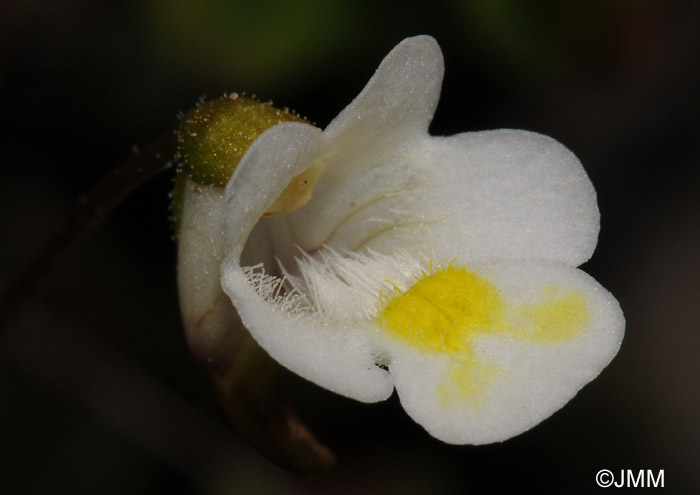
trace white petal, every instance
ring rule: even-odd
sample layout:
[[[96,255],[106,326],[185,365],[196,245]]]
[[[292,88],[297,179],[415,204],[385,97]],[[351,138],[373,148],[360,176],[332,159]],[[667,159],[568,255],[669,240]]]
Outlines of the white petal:
[[[446,138],[430,138],[425,144],[425,159],[434,166],[442,179],[442,184],[435,199],[452,219],[453,229],[445,242],[452,246],[461,246],[463,259],[550,259],[576,266],[588,260],[595,249],[599,228],[599,218],[595,190],[580,163],[573,153],[551,138],[531,132],[511,130],[498,130],[463,134]]]
[[[339,151],[346,152],[346,148],[351,146],[366,149],[375,143],[385,147],[407,136],[426,133],[438,102],[444,69],[442,53],[436,41],[430,36],[416,36],[402,41],[385,57],[373,76],[362,91],[331,123],[325,131],[329,138],[335,140],[334,147]]]
[[[432,207],[424,190],[430,188],[437,191],[434,179],[425,170],[424,164],[412,153],[400,153],[393,156],[368,157],[363,166],[348,170],[342,178],[334,181],[327,179],[332,171],[327,167],[318,184],[309,203],[303,208],[286,218],[297,242],[307,251],[314,251],[324,244],[339,250],[356,250],[369,247],[376,250],[379,237],[391,236],[398,230],[418,231],[417,227],[422,223],[433,223],[435,218],[426,216]],[[394,248],[403,246],[394,244]]]
[[[313,153],[322,134],[320,130],[312,126],[300,123],[282,123],[266,131],[253,143],[240,162],[226,187],[223,223],[226,246],[231,250],[228,255],[238,259],[254,226],[293,178],[313,164]]]
[[[333,324],[326,322],[317,314],[293,314],[281,306],[265,301],[251,285],[248,278],[238,265],[227,261],[223,264],[222,279],[223,289],[231,298],[244,324],[262,347],[278,362],[303,377],[336,393],[364,402],[373,402],[386,399],[393,392],[393,384],[389,374],[377,366],[376,362],[380,357],[370,345],[372,327],[368,325],[347,324],[337,321]]]
[[[224,290],[236,307],[243,323],[258,342],[272,357],[301,376],[335,392],[361,401],[370,402],[384,399],[391,394],[393,387],[388,373],[375,365],[376,354],[370,345],[365,333],[353,323],[331,325],[317,315],[288,311],[293,305],[278,293],[280,279],[260,278],[256,285],[250,281],[255,275],[254,271],[240,267],[241,253],[254,226],[263,213],[275,200],[293,177],[297,175],[313,163],[311,156],[321,131],[308,125],[289,123],[276,126],[265,133],[254,143],[239,164],[226,189],[224,212],[224,229],[227,236],[228,254],[222,265],[221,282]]]
[[[482,334],[474,338],[472,359],[465,361],[453,355],[422,353],[405,346],[395,349],[390,368],[401,401],[408,414],[435,437],[448,443],[463,444],[481,444],[506,440],[529,429],[554,413],[573,397],[580,388],[595,378],[617,353],[624,333],[624,318],[615,298],[587,274],[569,266],[551,262],[522,260],[480,265],[469,265],[468,269],[484,277],[496,287],[511,309],[540,303],[547,286],[555,284],[565,290],[581,292],[587,301],[588,319],[583,331],[567,338],[540,341],[523,338],[519,331],[527,332],[531,323],[511,312],[511,323],[517,326]]]
[[[404,221],[414,224],[420,206],[411,192],[421,183],[422,164],[413,159],[412,149],[427,136],[427,129],[438,101],[444,68],[441,51],[435,40],[428,36],[417,36],[403,41],[388,54],[363,90],[326,129],[309,160],[323,162],[324,170],[308,205],[292,215],[262,221],[260,230],[274,230],[282,261],[288,261],[294,253],[291,248],[298,244],[307,251],[314,251],[324,245],[346,250],[367,246],[366,240],[381,230]]]
[[[411,160],[410,150],[427,135],[427,129],[438,101],[444,68],[441,51],[434,39],[425,35],[404,40],[389,53],[363,90],[324,131],[323,143],[318,146],[314,159],[323,163],[325,168],[314,190],[310,204],[290,217],[289,221],[298,243],[310,252],[324,244],[349,250],[361,242],[337,242],[344,235],[335,229],[347,219],[367,219],[367,211],[362,211],[365,205],[413,186],[416,177],[404,165]],[[361,232],[348,232],[347,237],[367,237],[377,226],[361,227]],[[382,205],[382,211],[387,211],[386,205]],[[378,222],[387,222],[382,218],[378,218]]]

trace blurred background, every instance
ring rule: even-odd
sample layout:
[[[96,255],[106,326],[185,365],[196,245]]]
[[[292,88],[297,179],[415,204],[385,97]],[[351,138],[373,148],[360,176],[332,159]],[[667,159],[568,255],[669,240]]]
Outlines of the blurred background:
[[[138,191],[56,269],[52,277],[0,334],[0,493],[313,493],[477,493],[528,488],[542,492],[588,493],[596,490],[595,475],[599,469],[664,469],[666,490],[680,494],[700,491],[700,155],[700,2],[665,0],[596,0],[577,2],[542,0],[456,0],[429,3],[334,0],[185,1],[5,0],[0,4],[0,164],[1,291],[27,267],[81,197],[132,153],[131,147],[147,145],[204,95],[217,97],[225,91],[245,92],[296,110],[322,128],[358,93],[385,54],[406,35],[432,34],[445,53],[446,75],[441,101],[430,131],[436,135],[502,127],[528,129],[553,136],[578,154],[597,189],[603,223],[596,255],[583,268],[616,295],[627,317],[627,333],[619,354],[609,367],[559,412],[533,430],[504,443],[479,447],[445,445],[431,438],[404,413],[395,396],[381,404],[365,405],[333,395],[285,372],[284,378],[292,402],[320,439],[338,454],[338,467],[315,480],[303,480],[266,462],[231,430],[218,407],[203,370],[190,359],[179,320],[175,278],[176,250],[167,216],[172,177],[164,174]]]

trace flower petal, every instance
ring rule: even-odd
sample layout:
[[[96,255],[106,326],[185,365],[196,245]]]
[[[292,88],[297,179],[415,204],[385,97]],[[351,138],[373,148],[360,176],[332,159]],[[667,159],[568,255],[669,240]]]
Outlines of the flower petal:
[[[481,444],[505,440],[529,429],[559,409],[587,383],[595,378],[617,353],[624,333],[624,318],[617,302],[611,294],[585,273],[569,266],[553,262],[520,260],[468,266],[470,270],[483,277],[496,287],[506,303],[503,319],[490,331],[476,334],[470,342],[466,352],[450,354],[421,352],[409,346],[395,343],[390,368],[402,404],[411,417],[438,439],[455,444]]]
[[[260,345],[278,362],[304,378],[341,395],[365,402],[374,402],[388,398],[394,389],[389,373],[376,365],[377,357],[369,342],[371,327],[364,329],[355,325],[329,324],[316,315],[291,314],[281,307],[263,299],[251,284],[250,279],[238,266],[225,262],[223,267],[222,282],[225,291],[236,305],[241,319]]]
[[[226,237],[224,243],[234,251],[228,255],[238,258],[253,227],[294,177],[311,166],[314,162],[312,153],[322,133],[319,129],[306,124],[290,122],[279,124],[263,133],[252,145],[241,160],[226,187],[223,224],[223,231]]]
[[[240,257],[250,233],[257,221],[292,179],[315,161],[310,157],[321,131],[305,124],[288,123],[276,126],[265,133],[254,143],[239,164],[226,189],[224,212],[224,222],[229,252],[222,265],[221,284],[236,307],[243,323],[258,342],[273,358],[299,375],[335,392],[365,402],[383,400],[391,394],[393,387],[388,373],[375,365],[375,356],[365,332],[354,324],[332,326],[315,315],[290,311],[280,287],[281,279],[264,275],[259,269],[241,268]]]
[[[435,40],[428,36],[417,36],[403,41],[388,54],[361,93],[332,121],[316,144],[313,154],[306,155],[306,160],[323,163],[324,170],[307,206],[291,215],[263,220],[257,231],[272,232],[282,261],[289,262],[297,244],[307,251],[315,251],[324,244],[346,250],[351,249],[378,230],[403,220],[379,218],[367,225],[362,225],[370,211],[364,207],[370,204],[384,211],[392,209],[386,202],[379,206],[375,200],[392,198],[406,189],[415,188],[416,174],[408,169],[411,148],[423,140],[438,101],[444,68],[441,51]],[[410,211],[418,210],[414,196],[405,201],[400,209],[407,210],[406,205],[411,205]],[[345,240],[354,236],[358,239],[354,242]],[[347,232],[337,228],[345,224]]]
[[[356,218],[364,217],[366,210],[356,215],[366,205],[380,198],[392,195],[414,182],[414,178],[403,165],[410,160],[409,150],[427,135],[427,130],[438,101],[444,68],[441,51],[435,40],[428,36],[417,36],[403,41],[388,54],[363,90],[328,126],[313,158],[323,163],[324,171],[313,193],[310,204],[288,218],[298,244],[308,251],[312,251],[324,244],[351,250],[356,243],[337,242],[333,238],[337,227],[351,217]],[[365,236],[366,229],[358,235]]]
[[[412,233],[416,231],[415,227],[422,223],[434,223],[435,218],[425,216],[431,209],[438,209],[441,205],[430,203],[424,189],[429,188],[435,190],[436,186],[427,179],[423,164],[414,159],[410,154],[390,157],[371,157],[363,166],[348,170],[342,178],[332,181],[327,178],[332,172],[327,166],[307,206],[280,220],[288,222],[298,244],[308,252],[312,252],[325,245],[342,251],[357,250],[366,247],[379,248],[376,244],[380,237],[391,236],[406,225]]]
[[[431,36],[416,36],[402,41],[385,57],[373,76],[359,95],[330,123],[325,132],[329,138],[336,141],[334,145],[340,150],[348,146],[360,146],[365,149],[375,143],[384,146],[397,143],[397,139],[419,134],[426,133],[438,102],[444,69],[442,53],[436,41]]]
[[[442,184],[434,199],[453,219],[446,243],[451,246],[462,246],[464,259],[549,259],[577,266],[590,258],[596,246],[599,227],[599,215],[594,188],[576,156],[555,140],[536,133],[512,130],[498,130],[462,134],[445,138],[430,138],[424,145],[425,160],[436,167]]]

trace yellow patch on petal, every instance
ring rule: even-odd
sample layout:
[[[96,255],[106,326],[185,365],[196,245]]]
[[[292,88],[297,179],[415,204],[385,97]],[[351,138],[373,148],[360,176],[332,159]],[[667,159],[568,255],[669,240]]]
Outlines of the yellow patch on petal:
[[[537,303],[520,303],[508,305],[497,289],[489,281],[464,267],[455,266],[451,263],[445,267],[431,268],[429,273],[424,272],[405,292],[395,287],[392,294],[380,293],[380,308],[377,321],[390,335],[426,353],[437,353],[449,356],[451,362],[448,374],[436,393],[445,407],[457,400],[469,402],[474,407],[486,400],[485,390],[500,371],[496,366],[477,360],[473,352],[473,339],[480,334],[501,334],[510,338],[541,344],[555,343],[575,337],[585,329],[590,319],[589,302],[581,291],[563,291],[553,283],[545,287]]]
[[[524,304],[515,306],[509,316],[511,323],[508,333],[516,337],[533,342],[555,342],[573,337],[580,333],[590,320],[590,314],[586,297],[581,292],[571,291],[560,292],[556,285],[550,284],[543,289],[542,294],[543,302],[531,305]]]
[[[446,406],[459,402],[467,401],[474,407],[484,406],[486,402],[485,390],[501,370],[493,365],[479,361],[469,357],[465,357],[451,366],[447,375],[438,388],[438,396],[441,403]]]
[[[383,306],[377,320],[394,336],[424,351],[431,351],[451,354],[466,349],[472,336],[479,331],[489,331],[501,317],[504,304],[496,289],[486,280],[463,267],[456,267],[451,264],[428,274],[424,273],[409,290],[401,294],[396,288],[393,295],[379,295]]]

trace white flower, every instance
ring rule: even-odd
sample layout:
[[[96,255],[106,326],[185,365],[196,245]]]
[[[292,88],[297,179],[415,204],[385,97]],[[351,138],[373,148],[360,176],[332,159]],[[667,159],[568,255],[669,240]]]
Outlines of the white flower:
[[[406,412],[434,436],[446,442],[479,444],[504,440],[529,429],[559,409],[602,370],[616,354],[623,336],[624,318],[615,297],[577,267],[591,256],[597,241],[599,222],[595,191],[576,157],[553,139],[525,131],[503,130],[434,137],[426,132],[439,98],[443,69],[441,50],[431,37],[421,36],[404,40],[384,60],[363,91],[324,131],[302,123],[282,123],[265,132],[247,151],[223,193],[214,191],[187,199],[208,204],[185,223],[200,226],[182,232],[184,255],[204,259],[190,262],[205,287],[203,301],[219,290],[210,281],[220,264],[222,286],[252,336],[274,359],[303,377],[339,394],[366,402],[387,399],[395,387]],[[263,213],[273,204],[290,180],[307,169],[318,179],[310,201],[297,211],[263,219]],[[196,254],[191,246],[210,243],[216,255]],[[220,336],[203,336],[215,344],[225,339]]]

